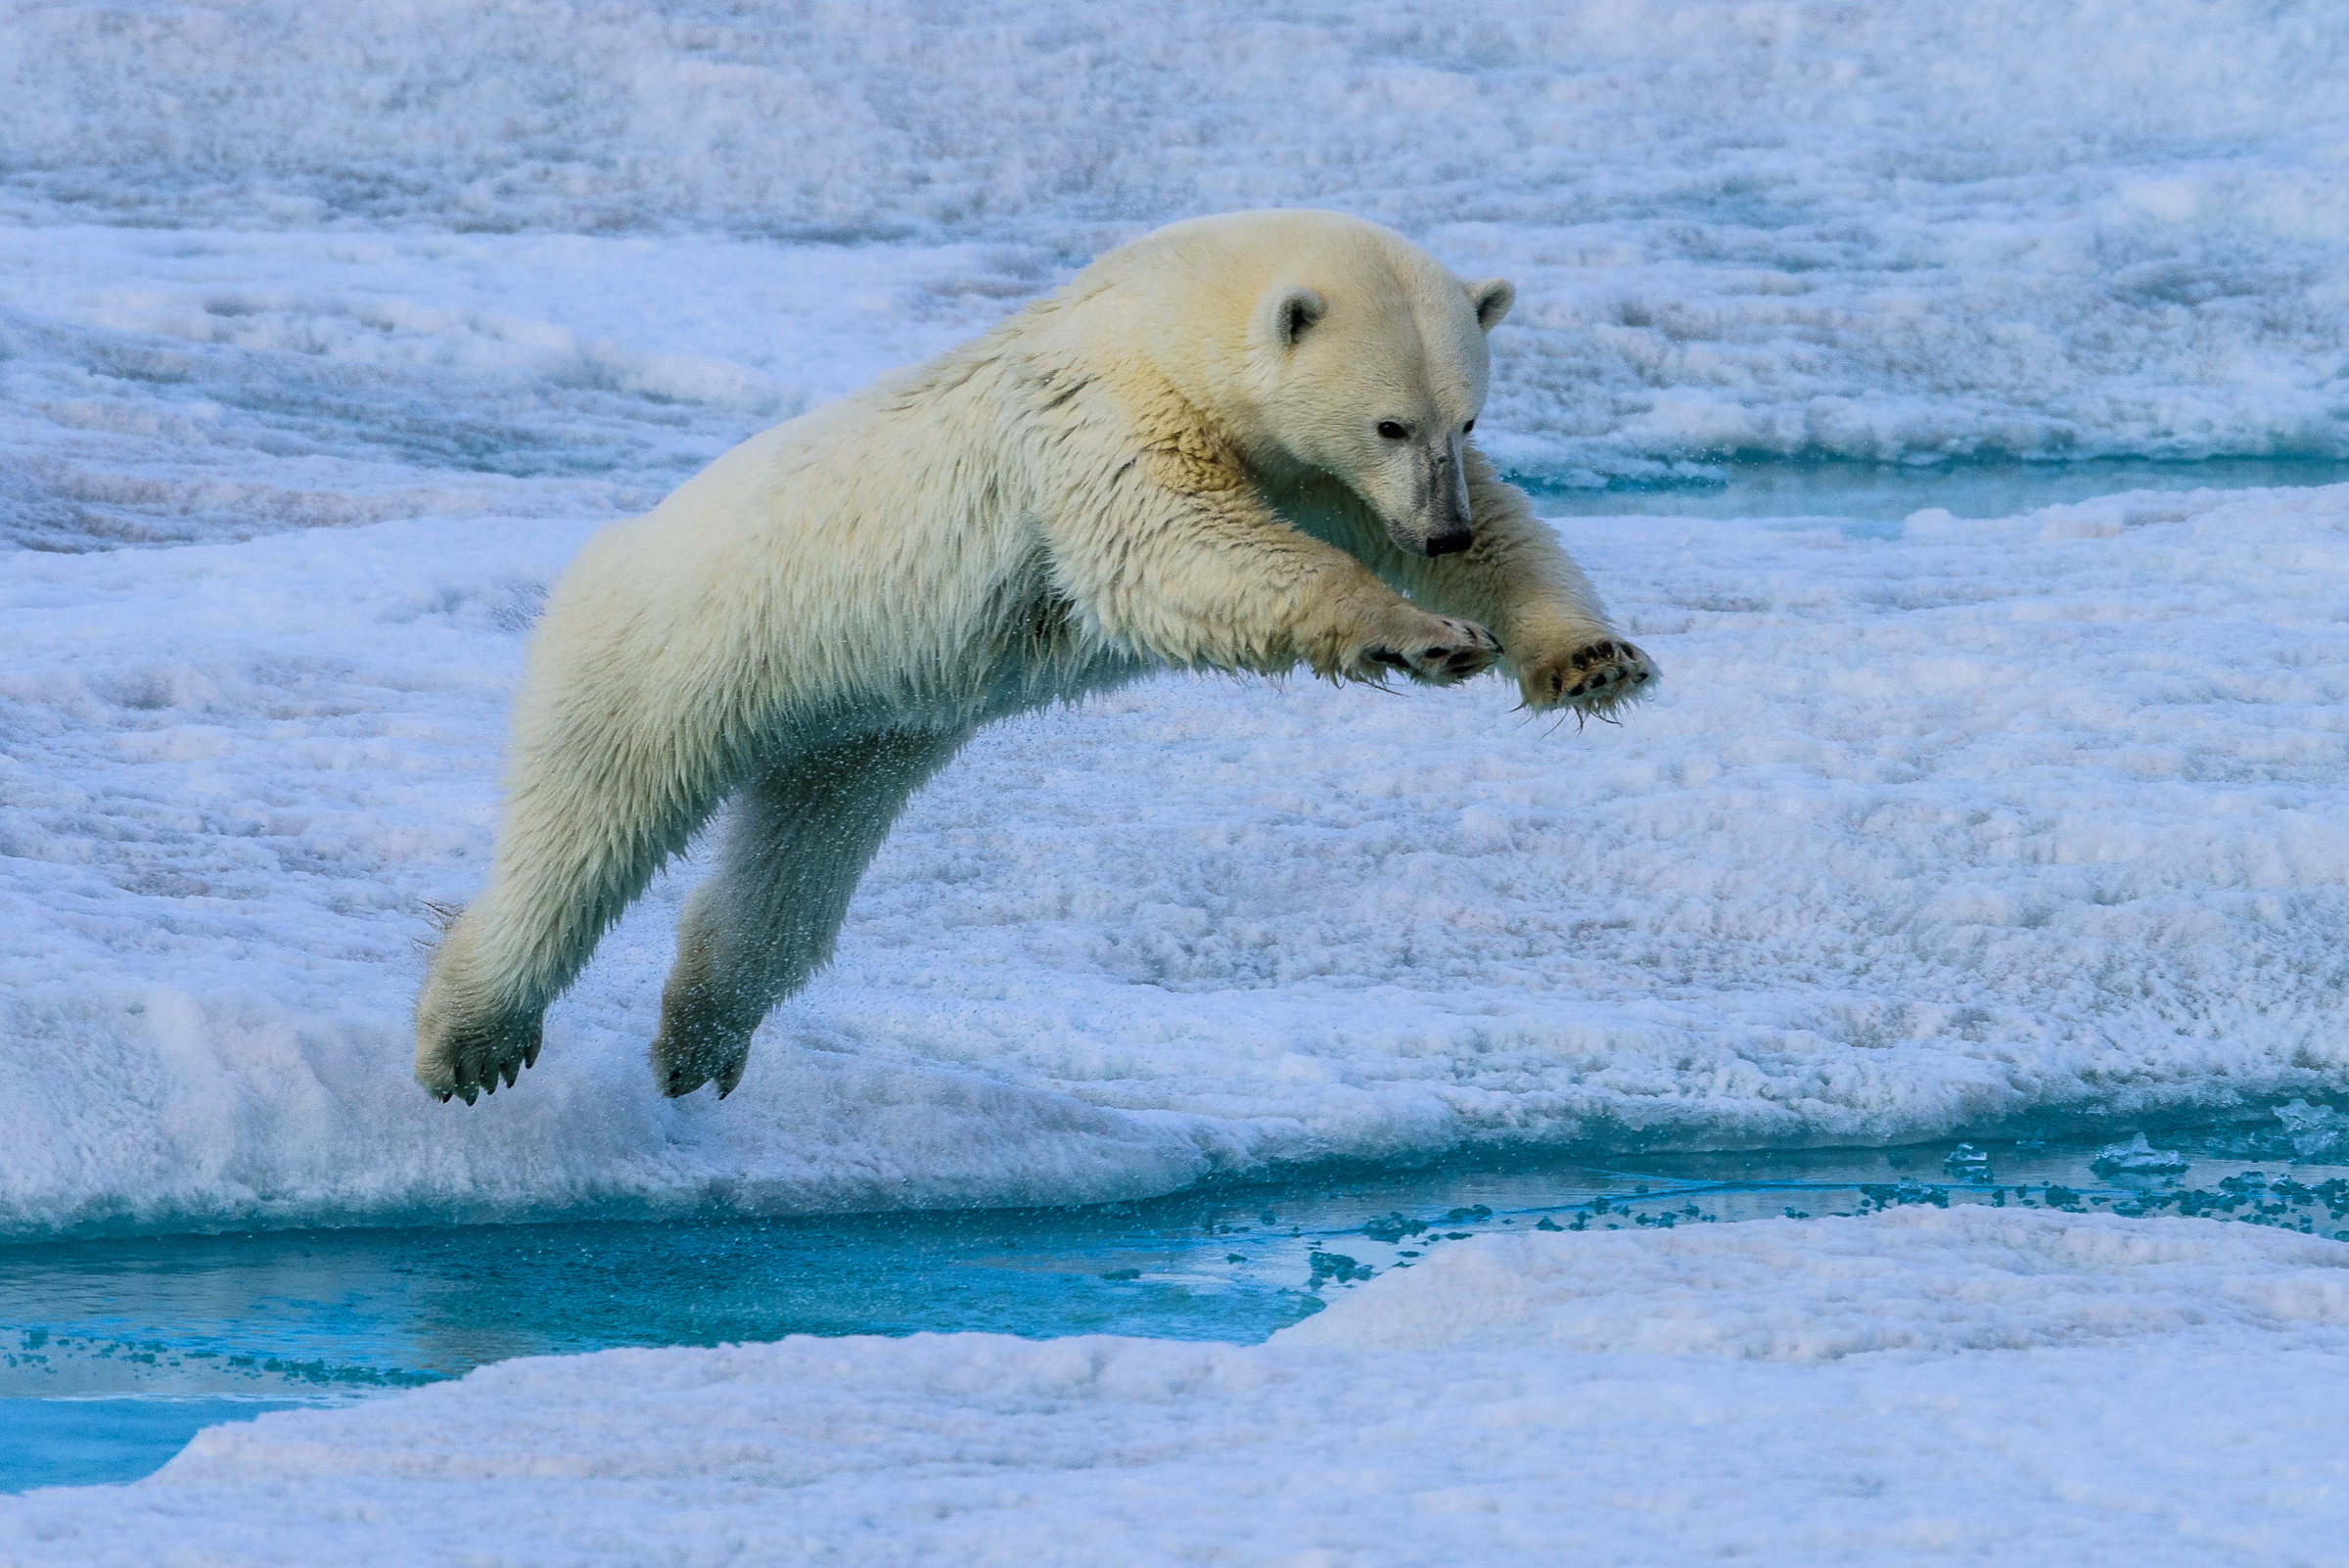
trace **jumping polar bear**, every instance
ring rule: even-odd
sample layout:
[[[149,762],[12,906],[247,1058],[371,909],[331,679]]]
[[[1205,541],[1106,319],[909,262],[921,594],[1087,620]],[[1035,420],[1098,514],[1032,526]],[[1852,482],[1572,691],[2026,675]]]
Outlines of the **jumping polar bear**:
[[[828,960],[854,886],[905,801],[986,722],[1174,667],[1457,682],[1505,661],[1531,709],[1602,714],[1654,681],[1650,661],[1616,633],[1583,573],[1467,438],[1487,393],[1487,334],[1514,300],[1506,280],[1463,284],[1423,252],[1379,226],[1323,211],[1260,211],[1179,222],[1098,259],[1067,285],[966,346],[736,446],[643,518],[610,527],[590,541],[551,594],[517,701],[502,832],[486,889],[445,931],[416,1007],[416,1077],[441,1100],[510,1085],[540,1052],[542,1015],[657,869],[731,796],[737,804],[714,868],[685,908],[651,1060],[666,1094],[738,1084],[756,1025]]]

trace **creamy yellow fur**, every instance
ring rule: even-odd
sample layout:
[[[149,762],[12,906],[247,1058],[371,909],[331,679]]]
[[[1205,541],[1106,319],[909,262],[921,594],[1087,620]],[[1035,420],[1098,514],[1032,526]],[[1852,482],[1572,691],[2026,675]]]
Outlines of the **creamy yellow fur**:
[[[757,1022],[826,961],[854,885],[903,801],[983,723],[1171,666],[1451,683],[1506,658],[1530,706],[1598,712],[1643,689],[1653,666],[1614,634],[1594,594],[1553,535],[1462,438],[1486,396],[1486,332],[1509,306],[1507,284],[1465,285],[1398,235],[1334,213],[1258,212],[1180,223],[1099,259],[1059,292],[937,361],[745,441],[642,518],[603,530],[552,592],[519,694],[501,839],[487,888],[445,933],[417,1004],[417,1078],[431,1093],[474,1099],[536,1060],[541,1014],[654,873],[731,796],[740,800],[716,866],[686,907],[653,1064],[665,1092],[736,1084]]]

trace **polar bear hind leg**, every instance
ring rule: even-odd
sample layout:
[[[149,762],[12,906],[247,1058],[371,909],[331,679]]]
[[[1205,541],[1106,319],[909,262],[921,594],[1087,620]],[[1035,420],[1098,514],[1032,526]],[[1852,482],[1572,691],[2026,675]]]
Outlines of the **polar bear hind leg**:
[[[742,1077],[754,1030],[777,1003],[806,985],[830,958],[855,886],[909,797],[956,754],[969,732],[889,731],[800,755],[769,769],[741,792],[732,807],[715,866],[692,896],[680,921],[676,961],[665,988],[661,1027],[650,1052],[655,1079],[665,1094],[679,1097],[714,1081],[722,1098]]]
[[[551,605],[531,654],[532,670],[517,700],[515,757],[494,864],[484,890],[447,928],[432,957],[416,1011],[416,1077],[427,1091],[443,1100],[494,1092],[537,1060],[544,1009],[573,982],[608,930],[670,855],[681,850],[743,774],[727,743],[730,713],[697,711],[694,702],[607,676],[606,662],[624,670],[651,663],[622,642],[607,661],[566,663],[587,617],[576,597]]]

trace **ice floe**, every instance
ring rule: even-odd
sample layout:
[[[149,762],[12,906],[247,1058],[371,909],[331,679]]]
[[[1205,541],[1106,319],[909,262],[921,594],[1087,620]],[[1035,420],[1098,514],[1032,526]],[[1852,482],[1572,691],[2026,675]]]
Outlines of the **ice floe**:
[[[990,1335],[828,1339],[509,1361],[454,1382],[340,1410],[287,1412],[207,1431],[152,1480],[103,1494],[62,1489],[0,1501],[0,1555],[16,1565],[404,1564],[476,1557],[512,1563],[1034,1562],[1681,1563],[1729,1556],[1785,1564],[1995,1560],[2013,1564],[2326,1562],[2349,1520],[2349,1468],[2336,1438],[2349,1374],[2349,1246],[2247,1227],[1959,1207],[1841,1220],[1482,1239],[1377,1279],[1266,1345],[1243,1348],[1100,1336],[1035,1342]]]

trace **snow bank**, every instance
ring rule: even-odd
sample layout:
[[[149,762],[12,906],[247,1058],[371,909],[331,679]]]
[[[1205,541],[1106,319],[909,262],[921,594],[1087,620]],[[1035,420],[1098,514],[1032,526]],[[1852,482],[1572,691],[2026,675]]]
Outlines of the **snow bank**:
[[[1974,1352],[2109,1346],[2198,1337],[2289,1341],[2311,1325],[2349,1326],[2349,1247],[2288,1233],[2247,1249],[2218,1224],[2153,1223],[2094,1215],[2068,1219],[1966,1204],[1933,1212],[1898,1211],[1880,1221],[1770,1222],[1583,1233],[1563,1247],[1540,1232],[1448,1251],[1416,1267],[1408,1285],[1355,1292],[1278,1336],[1284,1342],[1413,1354],[1466,1351],[1557,1355],[1700,1356],[1812,1365],[1897,1352],[1906,1360]]]
[[[348,250],[417,249],[424,230],[556,296],[569,288],[538,236],[637,235],[644,296],[708,287],[693,235],[752,240],[751,275],[836,272],[840,245],[886,275],[902,246],[1040,245],[1060,268],[1169,218],[1249,205],[1335,206],[1398,224],[1468,273],[1508,272],[1521,287],[1489,425],[1514,461],[1593,478],[1731,450],[1878,459],[1998,451],[2043,456],[2349,454],[2338,391],[2349,349],[2338,252],[2349,232],[2340,81],[2349,77],[2349,28],[2324,0],[2106,0],[2055,8],[2024,0],[1753,4],[1732,0],[1500,0],[1466,11],[1441,4],[1131,7],[1048,3],[734,6],[373,0],[214,7],[109,2],[14,7],[0,17],[0,215],[41,227],[54,268],[80,276],[64,224],[281,231],[331,273]],[[368,317],[312,309],[321,332],[295,352],[326,355],[430,310],[422,300]],[[215,343],[233,322],[197,295],[142,330]],[[727,361],[692,384],[758,378],[758,365]],[[97,273],[116,292],[150,294],[160,281]],[[46,320],[57,331],[91,325],[102,304]]]
[[[537,596],[583,531],[543,522],[421,519],[166,550],[16,557],[0,590],[0,1088],[15,1118],[0,1156],[0,1224],[9,1232],[543,1214],[590,1205],[779,1211],[1090,1201],[1166,1191],[1207,1175],[1333,1156],[1407,1160],[1463,1143],[1578,1142],[1611,1148],[1856,1144],[1924,1138],[2036,1112],[2152,1116],[2333,1089],[2348,1064],[2349,486],[2319,490],[2123,496],[1983,525],[1919,514],[1897,534],[1636,519],[1576,522],[1573,541],[1668,674],[1665,695],[1620,727],[1528,723],[1497,680],[1447,694],[1174,678],[990,732],[914,806],[857,899],[835,969],[767,1023],[735,1097],[661,1101],[642,1060],[690,863],[656,886],[551,1017],[546,1055],[519,1087],[471,1109],[430,1103],[408,1081],[408,1016],[432,901],[470,897],[490,852],[504,700]]]
[[[2241,1226],[1963,1209],[1839,1221],[1483,1239],[1372,1284],[1264,1347],[1240,1348],[1101,1337],[1034,1342],[981,1335],[844,1339],[510,1361],[456,1382],[345,1410],[289,1412],[207,1431],[156,1478],[105,1496],[66,1489],[0,1500],[0,1557],[17,1564],[530,1563],[936,1562],[1677,1564],[1735,1556],[1777,1564],[1968,1562],[2182,1564],[2338,1563],[2349,1502],[2337,1419],[2349,1383],[2349,1247]]]

